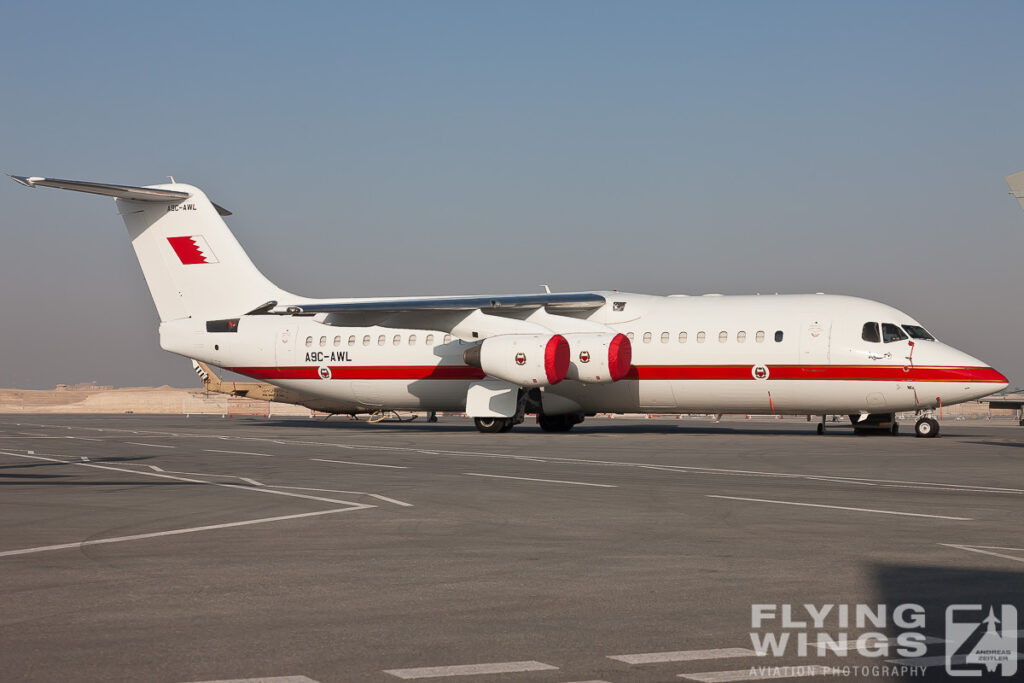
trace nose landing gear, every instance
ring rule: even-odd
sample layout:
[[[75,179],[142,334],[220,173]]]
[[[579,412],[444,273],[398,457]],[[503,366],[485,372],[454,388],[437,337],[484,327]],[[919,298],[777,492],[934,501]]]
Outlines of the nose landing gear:
[[[915,436],[921,438],[933,438],[938,436],[940,429],[939,422],[929,415],[924,415],[915,423]]]

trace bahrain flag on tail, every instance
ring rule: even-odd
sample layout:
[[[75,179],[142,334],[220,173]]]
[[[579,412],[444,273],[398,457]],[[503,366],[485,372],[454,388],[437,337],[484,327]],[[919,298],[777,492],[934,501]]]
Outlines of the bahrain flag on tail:
[[[202,235],[195,236],[189,236],[167,237],[168,241],[183,265],[217,263],[218,260]]]

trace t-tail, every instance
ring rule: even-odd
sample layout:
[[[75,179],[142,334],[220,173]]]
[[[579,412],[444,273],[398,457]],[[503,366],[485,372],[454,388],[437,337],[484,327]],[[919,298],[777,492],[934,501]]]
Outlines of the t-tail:
[[[294,298],[270,282],[253,264],[222,219],[229,212],[211,202],[201,190],[191,185],[175,183],[139,187],[11,175],[16,182],[29,187],[48,187],[115,197],[118,210],[124,220],[136,254],[162,323],[191,318],[206,320],[233,318],[285,298]]]

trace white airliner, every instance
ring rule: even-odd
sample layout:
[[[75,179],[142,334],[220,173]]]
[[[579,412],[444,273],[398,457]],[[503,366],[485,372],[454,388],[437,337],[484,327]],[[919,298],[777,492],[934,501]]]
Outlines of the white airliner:
[[[982,397],[1007,387],[1008,379],[986,364],[933,338],[913,317],[881,303],[847,296],[812,295],[756,296],[657,296],[609,291],[482,296],[310,299],[282,291],[258,271],[220,217],[231,214],[210,201],[199,188],[177,182],[139,187],[11,175],[24,186],[57,188],[115,197],[159,315],[161,348],[289,389],[310,398],[303,403],[327,412],[354,413],[388,410],[465,411],[481,432],[504,432],[534,412],[545,431],[566,431],[592,413],[710,413],[823,415],[846,414],[857,428],[897,428],[894,412],[917,411],[916,435],[933,438],[940,428],[932,413],[936,408]]]

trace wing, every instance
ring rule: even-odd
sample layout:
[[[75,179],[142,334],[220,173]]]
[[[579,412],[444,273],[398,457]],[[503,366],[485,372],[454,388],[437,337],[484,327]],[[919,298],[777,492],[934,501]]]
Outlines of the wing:
[[[605,326],[584,319],[588,314],[604,305],[606,297],[594,292],[481,296],[456,296],[446,297],[349,299],[334,301],[310,300],[271,306],[268,301],[261,312],[283,315],[324,315],[325,324],[343,326],[377,326],[400,329],[416,329],[445,331],[461,338],[472,339],[507,333],[542,333],[557,329],[562,332],[588,330]]]
[[[562,311],[586,311],[601,307],[606,301],[605,296],[590,292],[576,293],[556,293],[484,296],[463,296],[441,297],[352,299],[332,302],[315,302],[278,306],[272,312],[289,314],[348,313],[404,313],[426,311],[446,312],[479,310],[492,313],[501,310],[527,310],[544,308]]]

